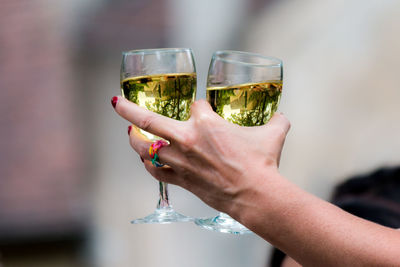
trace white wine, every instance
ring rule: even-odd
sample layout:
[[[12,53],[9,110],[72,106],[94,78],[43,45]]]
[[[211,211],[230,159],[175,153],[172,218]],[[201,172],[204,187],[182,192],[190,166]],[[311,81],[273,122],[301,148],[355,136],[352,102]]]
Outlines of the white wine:
[[[178,120],[187,120],[190,115],[190,105],[194,102],[196,95],[196,73],[168,73],[169,74],[146,75],[148,76],[131,77],[126,79],[121,82],[121,86],[122,96],[131,101],[156,113]]]
[[[196,95],[196,73],[170,73],[166,74],[162,74],[142,76],[132,77],[126,79],[121,82],[121,86],[122,96],[140,106],[157,113],[174,119],[183,121],[188,119],[190,115],[190,105],[194,102]],[[161,138],[142,130],[139,131],[151,141],[159,140]]]
[[[207,100],[210,104],[215,112],[225,119],[233,123],[243,126],[256,126],[266,124],[277,109],[279,103],[282,90],[282,81],[267,81],[263,82],[243,84],[231,86],[219,87],[207,87]]]

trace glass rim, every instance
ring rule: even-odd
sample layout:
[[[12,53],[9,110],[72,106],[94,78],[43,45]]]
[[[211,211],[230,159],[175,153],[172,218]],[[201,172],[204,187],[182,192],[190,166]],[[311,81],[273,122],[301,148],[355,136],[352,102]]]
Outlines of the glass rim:
[[[137,49],[125,51],[122,52],[123,55],[138,54],[154,54],[158,52],[172,53],[177,52],[188,52],[192,53],[192,49],[190,48],[153,48],[149,49]]]
[[[221,50],[214,52],[213,57],[212,55],[213,60],[217,59],[224,62],[238,64],[250,66],[261,67],[282,67],[282,60],[278,58],[270,56],[265,56],[260,54],[248,52],[231,50]],[[220,56],[224,54],[234,54],[243,55],[260,58],[269,60],[273,61],[269,64],[261,63],[255,63],[247,62],[242,60],[228,59],[222,57]]]

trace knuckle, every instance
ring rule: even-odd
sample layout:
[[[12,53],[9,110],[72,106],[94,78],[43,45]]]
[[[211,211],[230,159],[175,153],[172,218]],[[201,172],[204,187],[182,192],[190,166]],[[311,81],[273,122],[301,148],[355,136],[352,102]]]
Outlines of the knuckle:
[[[138,151],[139,155],[143,158],[147,158],[149,154],[148,153],[148,149],[147,147],[143,145]]]
[[[210,108],[210,107],[209,103],[205,100],[203,99],[199,99],[201,100],[198,100],[192,103],[191,108],[192,109],[196,111],[199,110],[209,110]]]
[[[286,130],[284,128],[280,127],[274,127],[273,130],[274,136],[279,139],[285,138],[286,136]]]
[[[185,153],[192,151],[196,143],[196,137],[194,134],[187,132],[186,133],[182,133],[181,137],[181,141],[180,144],[182,152]]]
[[[208,102],[204,99],[200,99],[197,101],[196,102],[199,106],[203,106],[208,105]]]
[[[291,125],[290,121],[288,119],[284,114],[280,113],[279,114],[279,118],[281,119],[283,126],[284,124],[286,128],[289,129],[290,129]]]
[[[154,122],[154,118],[150,117],[151,116],[148,116],[144,117],[140,122],[139,120],[138,127],[146,131],[151,128],[151,126]]]
[[[201,112],[197,114],[196,115],[194,119],[194,120],[196,127],[204,127],[213,123],[213,119],[210,113],[202,112]]]
[[[148,154],[148,149],[147,144],[141,142],[141,141],[134,137],[130,137],[129,140],[129,142],[132,148],[143,158],[147,158]]]
[[[199,100],[195,100],[190,106],[191,109],[196,108]]]
[[[211,118],[209,114],[207,113],[202,113],[197,116],[197,121],[200,123],[209,123],[211,120]]]

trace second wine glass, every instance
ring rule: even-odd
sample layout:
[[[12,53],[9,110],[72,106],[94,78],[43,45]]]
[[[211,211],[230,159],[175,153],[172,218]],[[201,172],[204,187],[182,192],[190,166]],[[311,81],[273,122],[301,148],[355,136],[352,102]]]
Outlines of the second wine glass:
[[[176,120],[187,120],[190,115],[190,107],[196,96],[196,74],[193,56],[191,49],[185,48],[168,48],[164,49],[153,49],[135,50],[123,52],[123,56],[121,68],[121,86],[122,96],[142,107],[149,109],[149,110]],[[192,218],[183,215],[176,212],[169,203],[168,188],[168,184],[159,181],[160,197],[155,212],[143,218],[131,221],[133,224],[142,223],[164,223],[192,221]],[[140,130],[146,137],[152,141],[160,140],[161,138],[147,132]]]
[[[207,81],[207,99],[214,111],[226,120],[242,126],[259,126],[267,123],[277,109],[280,99],[282,88],[282,61],[276,58],[250,53],[235,51],[218,51],[213,54],[209,69]],[[251,233],[251,231],[225,213],[221,213],[217,216],[212,218],[202,219],[196,219],[195,223],[200,226],[207,229],[226,233],[239,234]]]

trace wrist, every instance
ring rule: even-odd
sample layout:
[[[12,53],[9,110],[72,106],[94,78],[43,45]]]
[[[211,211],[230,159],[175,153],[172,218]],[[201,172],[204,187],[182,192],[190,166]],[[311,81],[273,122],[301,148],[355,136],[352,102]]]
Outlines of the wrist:
[[[246,181],[240,191],[236,195],[227,213],[240,222],[249,228],[253,228],[263,220],[268,219],[274,211],[274,206],[281,194],[278,192],[284,183],[288,181],[282,176],[281,176],[277,168],[269,168],[265,172],[266,168],[257,168],[257,170],[264,170],[264,172],[255,171],[251,173],[247,173],[245,177],[241,178]]]

